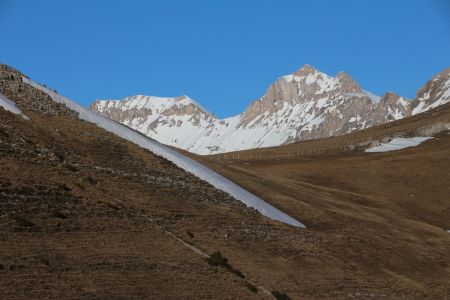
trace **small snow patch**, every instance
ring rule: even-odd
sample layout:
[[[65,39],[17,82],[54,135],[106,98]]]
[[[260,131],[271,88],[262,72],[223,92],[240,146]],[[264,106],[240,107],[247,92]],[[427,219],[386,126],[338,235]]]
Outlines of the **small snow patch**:
[[[1,94],[0,95],[0,107],[2,107],[6,110],[11,112],[15,114],[21,115],[23,118],[28,120],[29,118],[23,114],[23,112],[18,108],[14,102],[10,100],[5,96]]]
[[[395,138],[388,142],[389,143],[384,143],[378,146],[370,148],[365,150],[365,152],[384,152],[397,150],[410,147],[414,147],[427,140],[432,139],[432,137],[415,137],[411,138]]]

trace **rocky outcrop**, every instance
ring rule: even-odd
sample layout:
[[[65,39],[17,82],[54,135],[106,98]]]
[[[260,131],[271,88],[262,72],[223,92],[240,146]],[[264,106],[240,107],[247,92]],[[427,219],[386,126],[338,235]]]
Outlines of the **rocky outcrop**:
[[[6,65],[0,64],[0,93],[12,100],[23,110],[44,114],[48,116],[67,116],[78,117],[77,113],[69,109],[64,105],[53,101],[48,95],[43,92],[33,88],[22,81],[22,78],[27,76],[14,69]]]

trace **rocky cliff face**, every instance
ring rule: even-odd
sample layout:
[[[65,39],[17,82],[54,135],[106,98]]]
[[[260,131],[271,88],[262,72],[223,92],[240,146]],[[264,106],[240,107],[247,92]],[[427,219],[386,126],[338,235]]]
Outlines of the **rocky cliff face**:
[[[161,142],[199,154],[210,154],[261,147],[274,146],[304,140],[340,135],[402,118],[431,108],[444,103],[449,99],[449,69],[438,75],[419,91],[416,99],[412,102],[390,91],[380,97],[362,89],[357,82],[343,71],[333,77],[317,70],[307,64],[292,74],[281,77],[269,87],[265,95],[248,106],[247,110],[237,116],[220,120],[209,113],[194,101],[186,96],[175,98],[162,98],[143,96],[136,96],[118,100],[97,100],[91,105],[91,109],[133,128]]]
[[[448,68],[438,74],[429,81],[418,91],[414,100],[412,103],[412,114],[420,113],[444,104],[450,102],[450,68]]]

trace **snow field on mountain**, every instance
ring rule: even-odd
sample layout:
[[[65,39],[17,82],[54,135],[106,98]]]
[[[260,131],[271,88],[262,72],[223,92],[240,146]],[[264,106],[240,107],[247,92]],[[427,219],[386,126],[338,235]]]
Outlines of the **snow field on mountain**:
[[[395,138],[388,142],[389,143],[384,143],[378,146],[366,149],[365,152],[384,152],[393,151],[416,146],[427,140],[432,139],[432,137],[414,137],[410,138]]]

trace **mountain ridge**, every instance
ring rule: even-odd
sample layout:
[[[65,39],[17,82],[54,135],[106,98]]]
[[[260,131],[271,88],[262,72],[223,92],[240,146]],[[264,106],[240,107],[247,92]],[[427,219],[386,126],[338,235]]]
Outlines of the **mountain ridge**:
[[[299,141],[339,135],[400,119],[430,108],[437,100],[421,100],[417,97],[412,101],[393,92],[389,91],[380,97],[365,90],[346,72],[339,72],[334,77],[320,71],[309,65],[305,65],[291,74],[280,77],[269,86],[265,94],[255,101],[251,102],[241,114],[223,119],[217,118],[193,100],[184,109],[172,110],[161,110],[157,108],[143,111],[135,97],[128,97],[121,100],[114,100],[115,106],[111,108],[106,100],[96,100],[91,104],[90,109],[114,120],[122,123],[162,143],[177,147],[198,154],[213,154],[255,148],[273,146]],[[444,71],[441,79],[433,85],[437,90],[450,75]],[[444,93],[441,103],[446,103],[450,96]],[[146,96],[155,101],[159,99],[177,99]],[[424,101],[431,102],[423,107],[418,105]],[[131,104],[135,105],[127,109]]]

